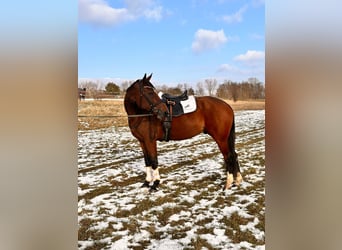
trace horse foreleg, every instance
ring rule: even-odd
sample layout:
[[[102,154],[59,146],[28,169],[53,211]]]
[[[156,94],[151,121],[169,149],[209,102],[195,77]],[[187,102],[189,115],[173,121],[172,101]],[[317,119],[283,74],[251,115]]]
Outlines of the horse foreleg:
[[[153,184],[150,189],[150,191],[157,191],[157,187],[159,186],[160,182],[160,176],[158,167],[152,170],[153,180]]]
[[[151,190],[152,191],[156,191],[158,186],[160,183],[160,179],[159,168],[153,169],[154,168],[147,166],[149,167],[145,167],[146,174],[146,178],[142,186],[142,188],[150,188]],[[153,185],[150,187],[150,182],[153,182]]]
[[[146,177],[144,182],[142,186],[140,187],[145,188],[149,188],[149,185],[152,180],[152,168],[150,166],[146,166],[145,169]]]
[[[150,165],[150,162],[147,149],[146,148],[145,143],[142,141],[140,141],[140,144],[143,152],[145,164],[145,169],[146,177],[144,182],[141,188],[149,188],[149,185],[152,180],[152,169]]]
[[[150,192],[151,191],[156,191],[158,186],[159,186],[160,180],[160,176],[158,168],[158,162],[157,155],[156,142],[154,141],[155,142],[147,143],[141,142],[141,146],[143,150],[145,163],[146,178],[143,185],[142,184],[142,188],[150,188]],[[150,182],[153,182],[153,185],[150,187]]]

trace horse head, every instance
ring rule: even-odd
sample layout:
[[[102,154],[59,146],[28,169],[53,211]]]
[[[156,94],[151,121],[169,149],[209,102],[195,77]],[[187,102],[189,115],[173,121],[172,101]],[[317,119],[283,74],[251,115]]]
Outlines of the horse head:
[[[147,111],[157,116],[158,119],[163,120],[168,113],[168,109],[162,101],[158,95],[154,86],[150,81],[152,77],[152,73],[148,76],[144,75],[144,77],[135,81],[127,90],[125,100],[127,99],[134,103],[139,109]]]

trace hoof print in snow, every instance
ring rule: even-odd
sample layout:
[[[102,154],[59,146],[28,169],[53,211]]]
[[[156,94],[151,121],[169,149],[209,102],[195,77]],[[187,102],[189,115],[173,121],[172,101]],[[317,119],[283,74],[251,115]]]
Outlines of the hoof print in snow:
[[[147,192],[148,194],[150,189],[147,187],[141,187],[140,189],[142,193],[146,194]]]

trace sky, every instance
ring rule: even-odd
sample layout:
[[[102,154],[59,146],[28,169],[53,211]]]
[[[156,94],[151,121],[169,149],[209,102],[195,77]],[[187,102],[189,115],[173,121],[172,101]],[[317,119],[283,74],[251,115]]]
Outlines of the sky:
[[[180,83],[186,83],[192,86],[206,79],[216,79],[219,84],[226,80],[241,82],[253,76],[265,83],[265,7],[264,0],[188,0],[177,1],[155,0],[78,0],[79,15],[78,32],[78,68],[79,82],[86,81],[93,81],[107,83],[111,81],[119,84],[124,81],[130,81],[142,78],[145,73],[153,73],[152,84],[174,86]]]

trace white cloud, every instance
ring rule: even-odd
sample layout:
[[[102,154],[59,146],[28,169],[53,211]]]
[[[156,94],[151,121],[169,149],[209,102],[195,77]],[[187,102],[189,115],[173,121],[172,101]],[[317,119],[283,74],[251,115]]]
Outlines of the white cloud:
[[[252,6],[257,7],[264,5],[265,5],[265,0],[252,0]]]
[[[255,77],[259,79],[264,79],[265,71],[265,70],[264,66],[250,67],[238,67],[233,65],[227,64],[221,64],[216,71],[222,75],[225,75],[225,78],[229,77],[232,79],[239,79],[239,81],[242,81],[249,77]]]
[[[200,53],[206,50],[208,50],[218,48],[229,40],[227,38],[225,35],[223,30],[214,31],[210,30],[198,29],[195,34],[195,39],[192,44],[192,50],[196,53]]]
[[[144,11],[144,16],[149,19],[155,19],[153,20],[158,21],[162,19],[162,10],[163,10],[162,6],[158,6],[152,9],[148,9]]]
[[[230,24],[231,23],[232,23],[242,22],[243,18],[243,15],[246,10],[247,10],[248,6],[249,5],[245,5],[242,7],[236,12],[230,15],[226,15],[222,17],[223,21],[224,21]]]
[[[238,68],[229,64],[223,64],[219,66],[218,72],[238,72],[239,70]]]
[[[264,51],[262,51],[248,50],[245,54],[241,54],[235,57],[234,58],[235,61],[243,62],[247,64],[251,65],[255,64],[264,60],[265,56],[265,55]]]
[[[264,39],[264,35],[259,34],[255,33],[253,33],[248,36],[253,40],[263,40]]]
[[[125,0],[125,2],[130,13],[134,14],[136,16],[143,16],[147,18],[148,19],[152,19],[157,21],[161,20],[163,12],[163,7],[155,4],[153,0],[142,0],[136,1],[138,0]]]
[[[138,1],[134,0],[125,0],[126,7],[120,8],[114,8],[109,5],[106,1],[102,0],[78,0],[79,15],[79,19],[84,22],[86,22],[98,25],[117,25],[121,23],[135,20],[142,17],[153,20],[158,21],[162,18],[163,10],[162,6],[157,5],[151,0],[142,0]]]

